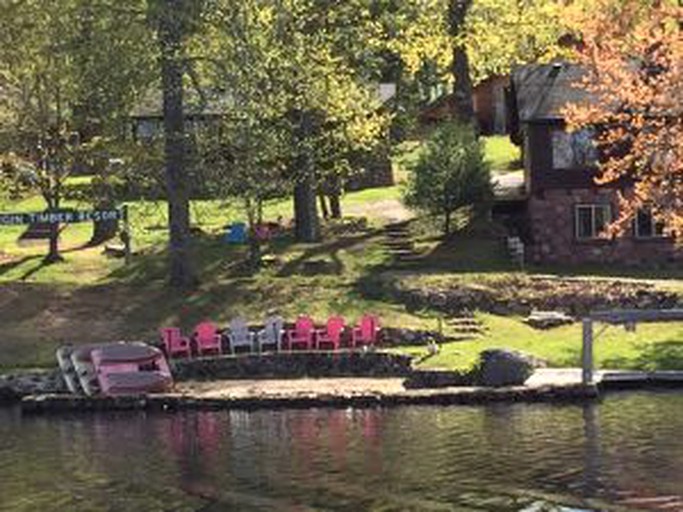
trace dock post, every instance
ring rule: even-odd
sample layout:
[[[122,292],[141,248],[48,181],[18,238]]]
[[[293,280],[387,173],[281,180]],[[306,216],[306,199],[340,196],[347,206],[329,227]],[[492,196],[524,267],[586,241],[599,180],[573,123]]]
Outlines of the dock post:
[[[582,384],[587,385],[593,383],[593,323],[592,318],[588,317],[583,319],[582,323],[583,327],[582,361]]]

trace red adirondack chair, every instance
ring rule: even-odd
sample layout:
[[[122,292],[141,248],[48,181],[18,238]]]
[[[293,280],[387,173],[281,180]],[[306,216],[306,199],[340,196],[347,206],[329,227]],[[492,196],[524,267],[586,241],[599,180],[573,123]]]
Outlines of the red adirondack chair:
[[[285,339],[286,339],[287,348],[291,350],[297,346],[303,346],[307,349],[311,349],[313,345],[315,331],[314,330],[314,323],[310,317],[302,315],[297,318],[294,329],[287,330]]]
[[[376,345],[379,329],[379,318],[373,315],[366,314],[361,319],[358,327],[354,327],[351,333],[352,337],[352,346],[356,347],[360,345]]]
[[[178,356],[191,357],[191,352],[189,338],[182,336],[181,331],[179,328],[172,327],[160,328],[160,333],[161,339],[165,347],[168,358],[172,358]]]
[[[322,345],[331,345],[333,350],[339,350],[341,343],[341,337],[345,324],[344,318],[339,316],[332,316],[327,321],[326,328],[322,329],[316,330],[316,346],[319,350]]]
[[[218,355],[222,354],[222,338],[215,325],[210,322],[202,322],[195,327],[194,337],[197,347],[197,351],[200,356],[206,353],[214,353]]]

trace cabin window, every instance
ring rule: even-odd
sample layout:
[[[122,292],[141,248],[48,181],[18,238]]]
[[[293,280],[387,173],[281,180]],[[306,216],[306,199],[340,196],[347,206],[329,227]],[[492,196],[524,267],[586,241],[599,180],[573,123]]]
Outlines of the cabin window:
[[[584,240],[597,239],[604,235],[607,227],[611,221],[611,206],[608,204],[583,204],[575,206],[575,233],[577,239]]]
[[[660,238],[665,236],[664,229],[664,223],[658,221],[652,216],[651,211],[647,208],[639,209],[634,220],[634,230],[636,238]]]
[[[141,119],[136,122],[135,129],[135,133],[137,140],[144,141],[149,141],[153,139],[160,134],[161,130],[161,125],[159,121],[155,119]]]
[[[562,129],[555,129],[552,134],[553,167],[556,169],[576,169],[594,166],[597,161],[597,151],[593,143],[593,135],[592,131],[586,129],[573,132],[568,132]]]

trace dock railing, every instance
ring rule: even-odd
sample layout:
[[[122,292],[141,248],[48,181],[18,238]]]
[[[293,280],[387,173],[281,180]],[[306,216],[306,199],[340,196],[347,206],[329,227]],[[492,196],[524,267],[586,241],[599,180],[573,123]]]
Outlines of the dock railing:
[[[637,323],[654,322],[683,321],[683,309],[664,309],[660,310],[648,309],[641,309],[637,310],[614,310],[593,312],[583,318],[582,325],[583,329],[582,340],[582,384],[594,384],[594,323],[599,322],[614,325],[623,325],[627,330],[634,331]]]

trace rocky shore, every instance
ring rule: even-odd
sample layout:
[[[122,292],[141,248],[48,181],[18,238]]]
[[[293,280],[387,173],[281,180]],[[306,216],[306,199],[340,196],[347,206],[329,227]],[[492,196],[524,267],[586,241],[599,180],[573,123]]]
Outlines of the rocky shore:
[[[33,395],[23,398],[21,405],[22,412],[28,414],[88,412],[109,411],[155,411],[159,412],[183,410],[222,410],[293,409],[322,407],[341,408],[353,407],[358,408],[412,405],[473,405],[506,402],[570,402],[590,400],[599,397],[596,386],[566,385],[564,386],[485,388],[456,388],[421,390],[407,390],[387,392],[368,391],[353,393],[329,393],[323,389],[304,394],[300,393],[293,394],[284,392],[254,396],[209,396],[180,394],[152,395],[141,397],[113,397],[89,398],[66,395]]]

